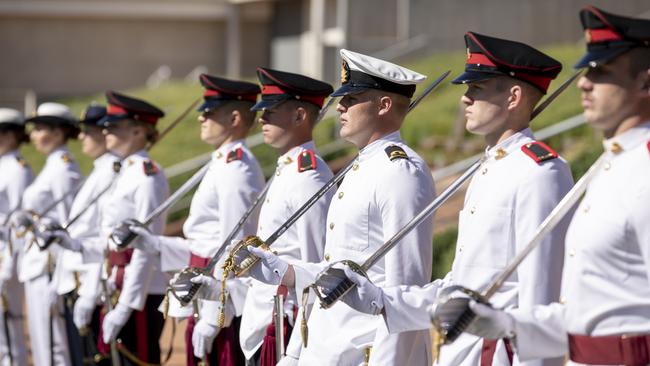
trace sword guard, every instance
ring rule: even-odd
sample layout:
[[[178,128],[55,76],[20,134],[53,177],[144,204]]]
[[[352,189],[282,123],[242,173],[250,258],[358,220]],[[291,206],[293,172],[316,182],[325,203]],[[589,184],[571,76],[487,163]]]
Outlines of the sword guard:
[[[337,301],[357,285],[344,275],[341,279],[341,274],[335,272],[342,272],[341,268],[335,268],[334,266],[339,263],[349,267],[354,271],[365,277],[368,277],[366,273],[360,265],[350,260],[342,260],[344,261],[335,262],[318,275],[314,285],[314,289],[316,294],[319,299],[321,308],[327,309],[334,305]],[[329,276],[332,278],[340,278],[339,283],[334,286],[330,291],[326,290],[332,286],[325,287],[321,285],[323,276]]]
[[[265,244],[259,237],[251,235],[236,243],[229,253],[228,258],[231,262],[228,262],[228,269],[237,277],[241,277],[260,260],[260,258],[250,253],[247,249],[248,245],[268,250],[270,250],[268,245]]]
[[[60,230],[66,231],[66,229],[57,222],[53,221],[46,221],[45,223],[41,222],[41,224],[34,228],[34,233],[37,239],[35,241],[36,244],[41,251],[46,250],[50,245],[59,243],[59,238],[48,233]]]
[[[435,328],[439,335],[439,343],[440,345],[453,343],[464,331],[474,319],[476,315],[469,306],[470,301],[473,300],[481,303],[488,304],[487,299],[479,293],[473,290],[458,285],[448,287],[442,290],[436,302],[435,309],[432,315],[432,321]]]
[[[128,228],[133,225],[145,226],[138,221],[134,219],[126,219],[115,228],[114,228],[109,237],[109,240],[119,249],[126,249],[129,245],[138,235],[134,233]]]
[[[202,285],[200,284],[191,282],[192,279],[202,274],[206,274],[204,269],[199,267],[187,267],[179,272],[174,281],[169,286],[169,292],[179,301],[182,306],[186,306],[192,302]]]

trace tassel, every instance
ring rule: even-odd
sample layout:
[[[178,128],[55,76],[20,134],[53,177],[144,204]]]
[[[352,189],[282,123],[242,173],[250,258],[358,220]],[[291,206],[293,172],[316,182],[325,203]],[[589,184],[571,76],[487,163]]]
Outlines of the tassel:
[[[302,312],[300,328],[301,339],[304,347],[307,348],[308,342],[308,328],[306,316],[306,311],[308,304],[310,287],[306,287],[303,291],[302,296]]]

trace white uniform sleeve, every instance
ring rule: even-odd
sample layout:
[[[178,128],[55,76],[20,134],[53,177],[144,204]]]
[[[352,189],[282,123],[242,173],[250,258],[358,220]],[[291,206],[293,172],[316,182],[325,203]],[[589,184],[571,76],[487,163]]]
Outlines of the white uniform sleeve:
[[[8,201],[8,209],[13,210],[17,208],[20,203],[23,193],[27,187],[31,182],[33,178],[32,174],[30,169],[25,167],[19,171],[16,175],[11,177],[10,183],[6,186],[6,193]]]
[[[567,332],[565,328],[565,306],[558,303],[553,303],[549,305],[538,305],[532,308],[524,309],[513,309],[508,311],[515,319],[515,328],[516,340],[515,338],[516,351],[520,361],[525,361],[545,358],[560,357],[568,353],[568,339]]]
[[[161,271],[166,272],[174,272],[182,270],[188,266],[191,255],[189,240],[180,237],[158,236],[160,243],[160,251]]]
[[[383,289],[383,296],[384,310],[383,315],[388,330],[391,334],[409,331],[431,329],[431,323],[430,310],[437,297],[438,292],[441,288],[442,280],[437,280],[422,287],[418,286],[404,286],[388,287]]]
[[[568,167],[559,161],[548,162],[534,170],[527,180],[520,185],[516,195],[515,223],[516,252],[520,252],[531,240],[538,227],[574,184]],[[571,215],[569,213],[558,225],[530,254],[517,269],[518,285],[518,308],[529,309],[536,305],[548,304],[559,299],[564,257],[564,241]]]
[[[51,191],[53,200],[58,200],[67,194],[64,200],[58,204],[54,210],[57,220],[62,223],[68,219],[69,212],[75,195],[73,194],[68,194],[73,190],[77,190],[82,176],[76,171],[72,170],[72,166],[71,166],[61,172],[61,176],[51,180]]]
[[[404,160],[392,161],[390,167],[383,176],[378,179],[375,199],[379,207],[384,235],[384,242],[388,240],[426,207],[434,198],[435,194],[430,174],[419,171],[411,162]],[[428,218],[408,234],[384,256],[385,272],[385,286],[397,286],[406,284],[423,286],[430,281],[432,264],[432,246],[433,218]],[[410,350],[410,346],[416,343],[417,333],[410,332],[395,334],[389,334],[384,327],[379,327],[372,347],[375,352],[371,353],[371,360],[381,360],[381,363],[392,363],[409,358],[408,354],[400,354]]]
[[[141,250],[135,249],[129,265],[125,268],[125,272],[123,288],[119,300],[120,303],[136,310],[142,310],[145,304],[149,286],[153,276],[153,270],[155,257]],[[151,176],[141,182],[136,191],[134,197],[136,210],[135,214],[135,218],[141,221],[165,200],[166,193],[166,185],[159,183],[155,176]],[[153,222],[149,227],[152,233],[162,233],[164,225],[164,214]]]

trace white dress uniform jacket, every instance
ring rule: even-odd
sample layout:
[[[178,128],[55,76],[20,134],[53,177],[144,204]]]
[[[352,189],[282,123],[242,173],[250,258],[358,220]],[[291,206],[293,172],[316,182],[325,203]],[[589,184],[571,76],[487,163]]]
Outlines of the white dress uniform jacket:
[[[146,151],[141,150],[124,159],[119,175],[106,200],[102,200],[102,204],[100,209],[101,225],[100,238],[107,239],[114,228],[127,219],[132,218],[143,222],[147,215],[160,205],[169,194],[169,187],[164,173],[155,162],[151,161]],[[125,269],[123,287],[118,302],[135,310],[143,310],[147,294],[164,294],[170,277],[160,272],[160,258],[135,248],[130,262]],[[153,234],[162,234],[167,215],[161,214],[149,227]],[[116,276],[117,268],[113,268],[113,276]]]
[[[23,285],[18,281],[16,272],[17,256],[16,250],[11,254],[7,240],[2,244],[3,248],[0,255],[0,281],[4,282],[4,296],[8,304],[8,309],[1,309],[0,311],[9,311],[11,319],[8,319],[4,316],[0,316],[0,329],[4,330],[6,321],[8,322],[14,365],[22,366],[27,364],[24,332],[22,319],[24,302],[23,297]],[[31,169],[16,150],[8,152],[0,157],[0,170],[2,174],[0,178],[0,223],[7,222],[9,215],[21,205],[21,199],[24,191],[34,178]],[[9,365],[8,341],[3,330],[0,334],[0,365]]]
[[[415,329],[429,329],[431,325],[429,310],[441,289],[450,284],[456,284],[481,291],[492,281],[530,240],[540,224],[570,189],[573,184],[571,173],[565,161],[560,158],[537,162],[521,149],[534,141],[530,129],[524,129],[495,146],[487,149],[487,159],[472,179],[466,194],[463,208],[460,212],[457,246],[451,272],[442,280],[437,280],[423,288],[399,288],[385,289],[385,311],[388,328],[393,332]],[[562,270],[563,242],[568,222],[566,218],[531,254],[491,300],[497,308],[520,308],[529,309],[538,304],[548,304],[559,298]],[[442,347],[438,362],[442,365],[479,365],[481,357],[482,339],[464,333],[451,345]],[[503,342],[499,340],[493,360],[494,365],[510,365]],[[548,360],[545,364],[561,364],[561,360]]]
[[[266,239],[277,229],[327,182],[332,178],[333,174],[323,159],[315,154],[315,168],[299,172],[299,156],[307,150],[315,152],[315,144],[311,141],[291,149],[278,158],[278,164],[272,182],[261,209],[257,233],[262,240]],[[325,243],[325,231],[324,222],[333,191],[330,191],[322,197],[270,247],[282,258],[291,262],[298,260],[309,262],[319,262],[323,257],[323,250]],[[267,326],[272,322],[273,298],[277,291],[277,287],[252,280],[244,306],[240,330],[240,343],[247,359],[251,359],[262,344]],[[298,305],[295,292],[289,291],[288,299],[285,303],[285,310],[291,318],[293,305]]]
[[[533,311],[511,311],[516,318],[517,350],[521,360],[564,355],[568,352],[568,334],[592,336],[650,334],[650,209],[648,205],[650,201],[650,121],[603,142],[607,153],[607,160],[588,186],[585,196],[575,212],[566,237],[565,270],[562,289],[562,303],[536,307]]]
[[[96,202],[89,206],[90,202],[101,192],[105,190],[115,179],[114,163],[119,163],[119,158],[111,153],[106,153],[94,160],[93,169],[74,198],[67,221],[75,217],[84,210],[83,214],[69,227],[68,232],[72,238],[85,242],[97,242],[99,237],[99,227],[100,223],[99,212],[100,202],[108,196],[107,192]],[[78,280],[80,285],[79,291],[90,296],[96,296],[99,292],[99,276],[100,264],[84,264],[81,253],[61,249],[58,255],[57,265],[53,280],[56,284],[57,293],[61,295],[68,293],[76,289]],[[92,274],[86,275],[86,271],[91,270]],[[75,279],[75,273],[79,277]]]
[[[204,258],[212,257],[220,247],[244,214],[249,209],[264,187],[264,176],[255,157],[241,139],[223,145],[212,154],[210,166],[193,196],[188,217],[183,226],[185,238],[175,237],[161,237],[161,263],[163,271],[178,271],[188,266],[191,254]],[[229,298],[233,303],[237,317],[241,314],[248,287],[247,282],[240,279],[232,279],[227,282]],[[248,218],[234,239],[237,239],[256,233],[259,209]],[[174,305],[178,306],[177,300],[172,297],[170,315],[175,316]],[[183,314],[179,310],[177,314]]]
[[[310,266],[295,266],[296,278],[296,289],[300,291],[315,280],[315,275],[329,263],[347,259],[361,264],[380,246],[427,206],[435,198],[435,189],[430,170],[424,161],[401,140],[400,133],[396,131],[373,142],[361,150],[352,170],[348,172],[331,203],[327,218],[327,235],[325,251],[325,262]],[[341,301],[326,311],[315,305],[308,320],[309,332],[308,347],[301,350],[299,365],[362,365],[364,360],[366,349],[371,346],[370,365],[420,365],[431,364],[431,339],[428,331],[416,331],[390,335],[380,316],[372,316],[355,311]],[[370,280],[379,286],[396,286],[402,284],[424,285],[431,279],[433,219],[423,222],[367,272]],[[395,145],[406,153],[404,157],[391,160],[390,155],[385,149]]]
[[[53,290],[50,286],[49,265],[50,259],[53,265],[56,261],[55,255],[56,250],[41,251],[37,245],[28,246],[32,235],[28,234],[19,261],[19,279],[25,283],[25,288],[32,355],[35,364],[42,365],[50,365],[50,350],[53,342],[54,364],[70,364],[64,323],[62,317],[56,315],[51,318],[51,314],[59,314],[61,309],[50,311],[49,302],[44,297],[49,295]],[[24,191],[22,206],[24,210],[31,210],[39,214],[54,202],[70,192],[78,189],[82,177],[78,166],[65,145],[50,153],[41,172],[30,186]],[[63,222],[67,219],[74,195],[69,195],[53,209],[45,215],[59,222]],[[50,321],[52,321],[54,339],[50,341]]]

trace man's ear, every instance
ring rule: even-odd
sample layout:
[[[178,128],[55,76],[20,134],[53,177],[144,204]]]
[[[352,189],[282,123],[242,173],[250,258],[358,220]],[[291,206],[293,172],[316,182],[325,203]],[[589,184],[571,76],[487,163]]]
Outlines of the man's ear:
[[[238,110],[234,110],[231,112],[230,119],[230,126],[231,128],[235,128],[242,125],[242,118],[241,114]]]
[[[380,116],[387,115],[393,108],[393,99],[387,96],[381,96],[379,100],[379,106],[378,115]]]
[[[294,117],[294,121],[293,122],[295,126],[301,125],[303,123],[307,120],[308,116],[307,110],[304,107],[300,106],[295,109]]]
[[[510,110],[517,108],[522,103],[523,95],[523,88],[519,85],[514,85],[509,89],[509,93],[507,107]]]

